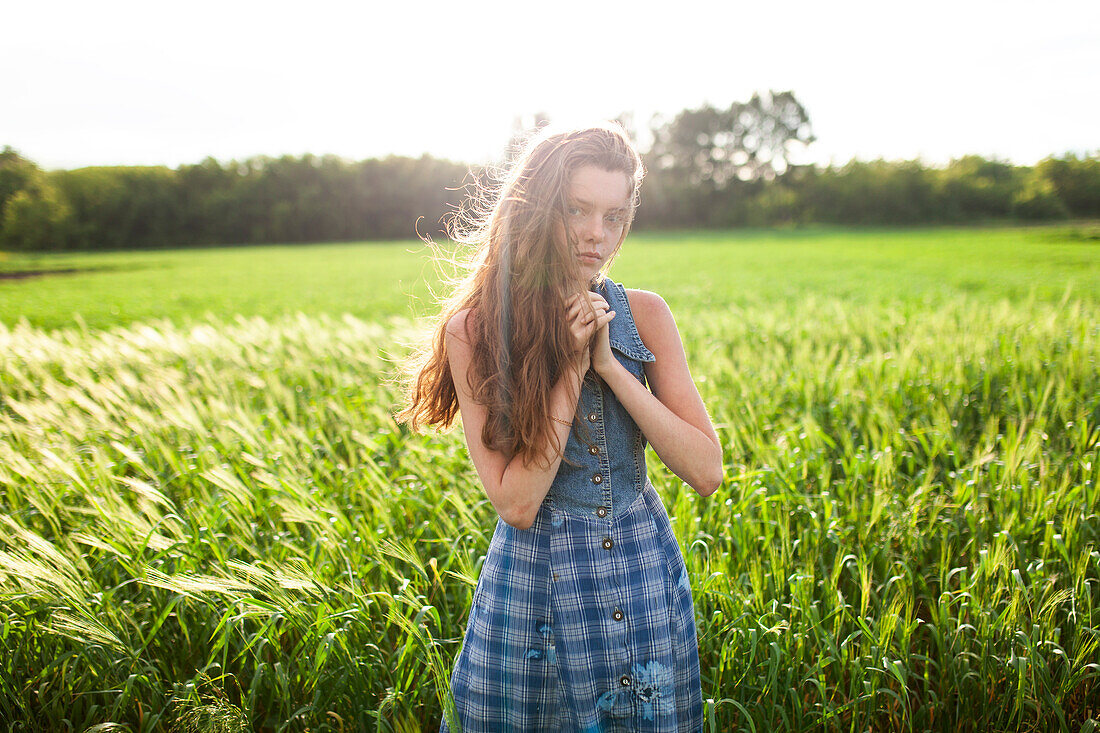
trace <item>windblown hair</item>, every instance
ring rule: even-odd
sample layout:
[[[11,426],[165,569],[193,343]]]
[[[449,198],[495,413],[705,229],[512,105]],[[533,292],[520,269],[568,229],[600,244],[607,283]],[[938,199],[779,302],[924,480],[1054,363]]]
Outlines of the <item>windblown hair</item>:
[[[487,206],[466,205],[448,226],[452,239],[473,249],[466,272],[444,304],[432,337],[411,363],[406,407],[396,417],[416,430],[427,425],[449,428],[458,412],[457,394],[449,366],[446,339],[448,324],[455,315],[466,309],[465,336],[473,352],[467,373],[471,394],[488,412],[481,438],[485,445],[510,457],[520,456],[526,465],[541,462],[556,439],[550,412],[550,389],[573,363],[573,339],[568,325],[566,302],[572,295],[584,293],[581,271],[566,221],[568,187],[575,171],[587,165],[625,174],[630,182],[630,204],[616,252],[630,229],[644,172],[641,159],[620,125],[610,124],[563,132],[544,129],[531,139],[498,185],[484,193]],[[602,278],[612,258],[608,259],[598,277]]]

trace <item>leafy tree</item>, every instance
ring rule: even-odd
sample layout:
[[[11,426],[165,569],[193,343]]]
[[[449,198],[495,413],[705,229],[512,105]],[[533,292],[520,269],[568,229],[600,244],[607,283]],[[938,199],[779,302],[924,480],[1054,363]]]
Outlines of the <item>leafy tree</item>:
[[[179,201],[181,219],[178,234],[181,243],[204,244],[242,242],[244,238],[233,235],[235,213],[232,204],[232,192],[239,179],[238,164],[234,161],[223,165],[210,156],[199,163],[181,166],[176,172],[176,190]]]
[[[1014,201],[1024,185],[1025,171],[1006,162],[990,160],[974,154],[953,160],[939,174],[939,195],[943,202],[941,212],[942,218],[952,221],[992,219],[1010,217],[1013,212]]]
[[[1026,220],[1048,220],[1069,217],[1069,212],[1065,204],[1058,195],[1052,182],[1037,172],[1033,172],[1024,185],[1014,196],[1011,203],[1013,216]]]
[[[1049,182],[1052,189],[1072,216],[1095,218],[1100,217],[1100,150],[1080,159],[1072,153],[1061,158],[1049,157],[1038,163],[1035,169],[1038,175]]]
[[[841,167],[829,167],[807,176],[798,188],[803,209],[802,220],[840,224],[910,224],[935,222],[939,218],[942,208],[930,171],[918,161],[905,161],[895,162],[876,160],[871,162],[852,161]]]
[[[178,243],[178,233],[182,220],[182,209],[177,189],[175,171],[163,166],[118,166],[114,167],[90,167],[53,173],[52,179],[72,209],[74,246],[83,249],[118,249],[155,247]]]
[[[0,222],[3,221],[5,207],[8,201],[20,191],[24,189],[28,184],[39,172],[38,167],[32,162],[24,158],[10,146],[5,146],[0,153]]]
[[[747,103],[734,102],[724,110],[709,105],[682,111],[673,120],[654,129],[654,144],[648,156],[651,168],[668,172],[697,186],[712,186],[720,190],[732,181],[771,180],[784,173],[791,167],[799,149],[803,149],[814,140],[808,113],[791,91],[755,93]]]
[[[46,176],[36,169],[21,189],[7,200],[0,229],[0,246],[12,250],[35,251],[68,249],[72,246],[73,213],[65,198]]]

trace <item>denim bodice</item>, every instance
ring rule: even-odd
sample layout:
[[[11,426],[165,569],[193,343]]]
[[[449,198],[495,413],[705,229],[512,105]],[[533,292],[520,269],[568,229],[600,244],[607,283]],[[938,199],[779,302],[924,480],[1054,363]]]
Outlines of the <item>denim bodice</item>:
[[[547,501],[554,510],[578,513],[602,519],[623,514],[647,483],[645,460],[645,438],[631,416],[612,392],[591,370],[583,381],[577,412],[560,466],[547,496]],[[616,315],[609,324],[609,340],[613,355],[636,378],[645,385],[644,363],[655,361],[655,357],[644,345],[634,322],[625,291],[620,284],[604,279],[598,289]]]

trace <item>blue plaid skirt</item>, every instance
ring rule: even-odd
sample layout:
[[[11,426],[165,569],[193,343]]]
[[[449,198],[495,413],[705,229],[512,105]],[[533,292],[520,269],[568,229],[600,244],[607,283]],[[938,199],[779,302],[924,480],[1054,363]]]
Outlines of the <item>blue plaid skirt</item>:
[[[628,509],[608,520],[566,512],[545,503],[530,529],[520,531],[499,520],[475,590],[462,648],[454,667],[450,684],[463,731],[699,731],[703,720],[697,639],[690,585],[683,558],[661,501],[649,482]]]

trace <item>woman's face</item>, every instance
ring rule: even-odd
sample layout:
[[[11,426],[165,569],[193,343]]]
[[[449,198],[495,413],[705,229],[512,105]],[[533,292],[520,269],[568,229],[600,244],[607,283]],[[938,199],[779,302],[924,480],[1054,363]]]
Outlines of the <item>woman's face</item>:
[[[631,181],[622,171],[609,171],[596,166],[588,165],[578,169],[572,174],[567,193],[566,223],[570,237],[573,242],[573,251],[585,279],[585,286],[595,278],[603,266],[615,252],[630,214]]]

